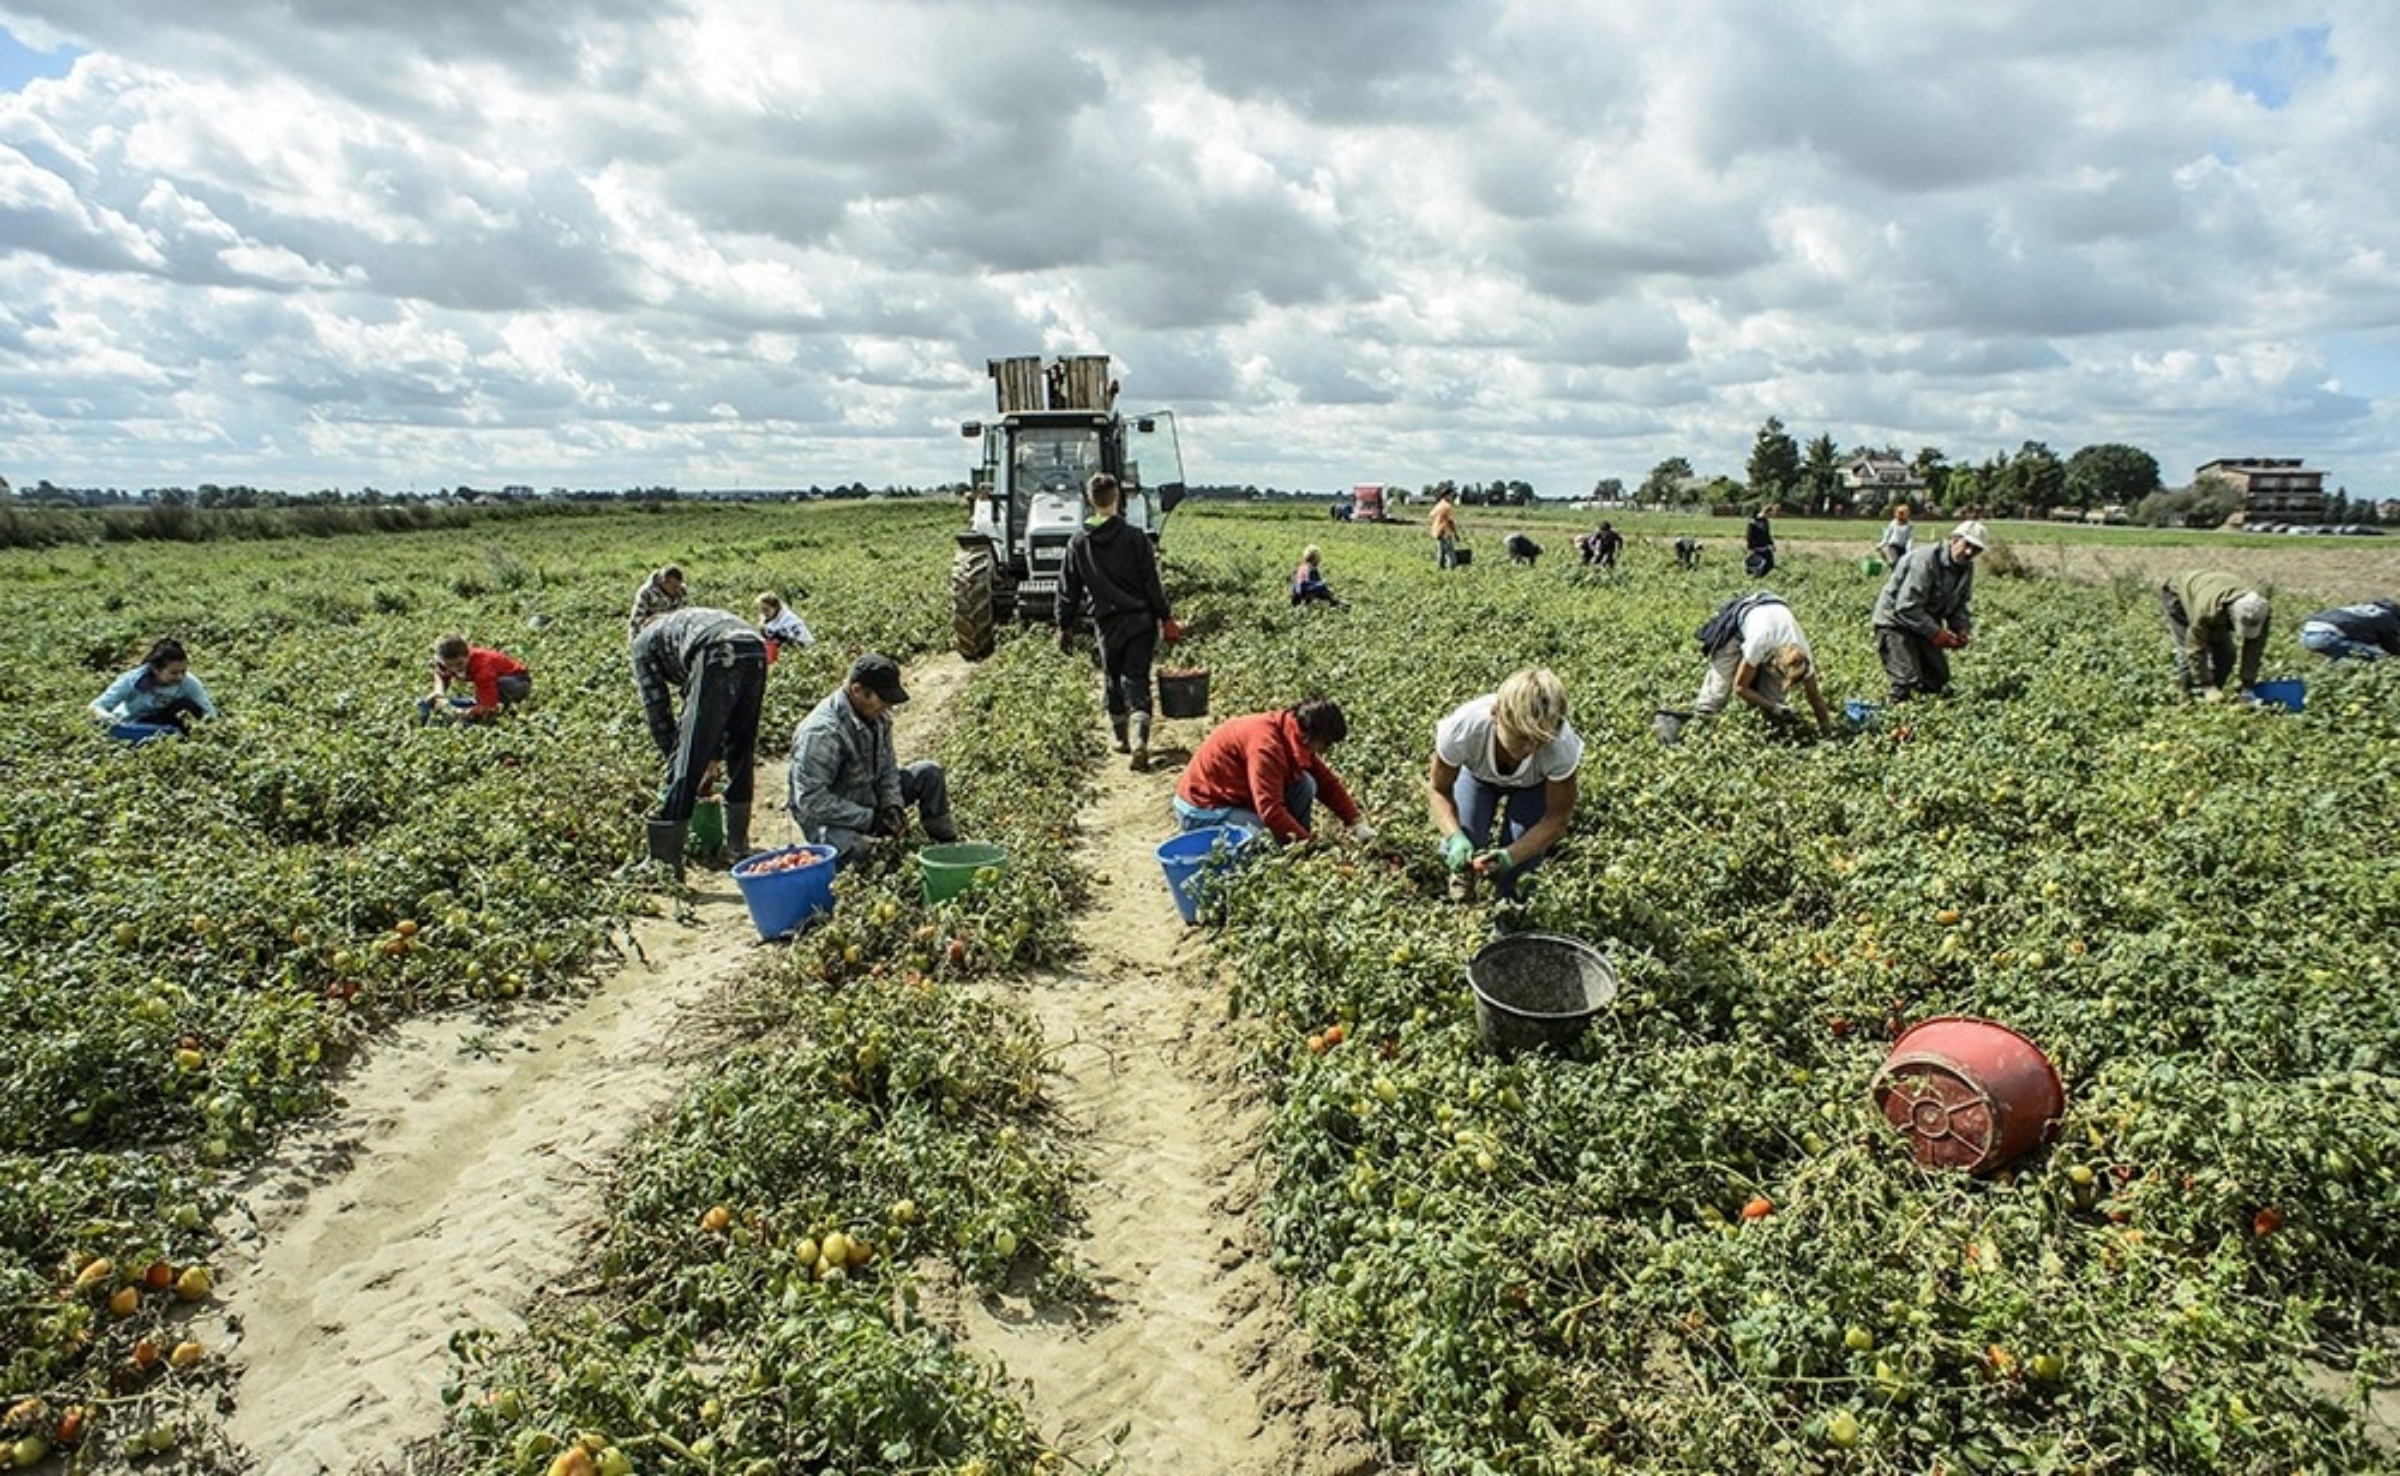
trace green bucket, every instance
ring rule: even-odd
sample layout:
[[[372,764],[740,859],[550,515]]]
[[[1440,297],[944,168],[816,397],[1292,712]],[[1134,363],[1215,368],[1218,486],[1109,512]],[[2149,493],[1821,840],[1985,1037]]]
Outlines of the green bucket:
[[[1871,576],[1882,574],[1886,567],[1880,558],[1869,555],[1861,558],[1859,567],[1863,574]]]
[[[1006,870],[1008,851],[1001,845],[982,843],[954,843],[928,846],[918,852],[924,901],[930,905],[961,895],[977,883],[979,875],[987,869],[994,873]]]
[[[690,821],[687,844],[689,851],[700,856],[712,856],[723,848],[725,841],[724,819],[722,801],[714,796],[696,802]]]

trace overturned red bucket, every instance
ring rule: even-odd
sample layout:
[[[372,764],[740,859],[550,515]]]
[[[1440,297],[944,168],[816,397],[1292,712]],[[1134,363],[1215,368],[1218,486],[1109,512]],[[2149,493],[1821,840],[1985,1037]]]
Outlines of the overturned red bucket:
[[[1871,1085],[1879,1108],[1893,1125],[1909,1136],[1915,1159],[1923,1167],[1963,1169],[1978,1174],[1995,1171],[2043,1144],[2055,1133],[2066,1104],[2063,1083],[2047,1057],[2029,1039],[1994,1021],[1946,1015],[1923,1021],[1901,1034]]]

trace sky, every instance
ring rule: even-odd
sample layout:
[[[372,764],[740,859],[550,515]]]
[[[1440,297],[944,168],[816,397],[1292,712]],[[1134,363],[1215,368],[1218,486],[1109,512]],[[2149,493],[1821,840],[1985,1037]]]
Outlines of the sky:
[[[0,475],[21,486],[497,487],[930,485],[963,479],[974,450],[957,426],[991,409],[986,360],[1012,354],[1113,354],[1127,409],[1171,408],[1190,482],[1299,488],[1513,479],[1562,498],[1676,457],[1738,479],[1760,425],[1975,463],[2038,440],[2058,454],[2109,441],[2150,451],[2173,486],[2215,457],[2298,456],[2356,495],[2400,496],[2400,16],[2389,0],[1791,0],[1361,0],[976,0],[0,0]]]

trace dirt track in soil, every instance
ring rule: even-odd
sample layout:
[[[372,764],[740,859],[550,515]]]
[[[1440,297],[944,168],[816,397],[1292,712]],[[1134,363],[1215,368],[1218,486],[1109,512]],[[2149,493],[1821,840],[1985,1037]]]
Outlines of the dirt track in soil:
[[[1085,1190],[1086,1236],[1071,1249],[1101,1293],[1098,1307],[1063,1308],[1020,1293],[970,1301],[957,1310],[972,1346],[992,1353],[1027,1391],[1033,1416],[1072,1458],[1095,1462],[1114,1451],[1127,1472],[1203,1471],[1215,1476],[1349,1476],[1378,1469],[1374,1448],[1352,1414],[1317,1399],[1318,1384],[1248,1211],[1262,1191],[1254,1149],[1264,1113],[1237,1080],[1222,991],[1199,934],[1182,926],[1153,851],[1172,827],[1167,804],[1187,752],[1158,747],[1153,773],[1135,774],[1111,752],[1083,820],[1085,862],[1107,881],[1076,927],[1083,953],[1073,970],[1030,980],[1028,1001],[1055,1053],[1059,1107],[1083,1135],[1094,1180]]]
[[[451,1333],[472,1326],[514,1331],[535,1296],[571,1272],[603,1220],[602,1190],[611,1159],[708,1059],[696,1025],[708,1001],[758,956],[760,945],[737,887],[723,870],[692,869],[693,905],[678,917],[644,919],[632,929],[632,957],[587,994],[491,1027],[464,1016],[409,1021],[373,1043],[339,1083],[340,1107],[287,1143],[241,1187],[220,1284],[222,1319],[207,1335],[239,1369],[227,1435],[244,1454],[246,1469],[272,1476],[350,1473],[399,1459],[406,1444],[440,1431]],[[903,749],[917,748],[968,678],[964,663],[942,658],[910,670],[912,701],[894,713]],[[784,770],[779,759],[758,768],[756,844],[772,847],[798,839],[782,809]]]

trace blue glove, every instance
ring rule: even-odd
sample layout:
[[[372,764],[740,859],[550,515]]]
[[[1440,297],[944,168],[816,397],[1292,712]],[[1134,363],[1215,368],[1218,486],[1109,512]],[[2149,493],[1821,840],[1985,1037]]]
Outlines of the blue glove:
[[[1442,841],[1441,850],[1442,857],[1448,869],[1454,872],[1462,871],[1468,866],[1473,854],[1472,841],[1462,832],[1453,832]]]

